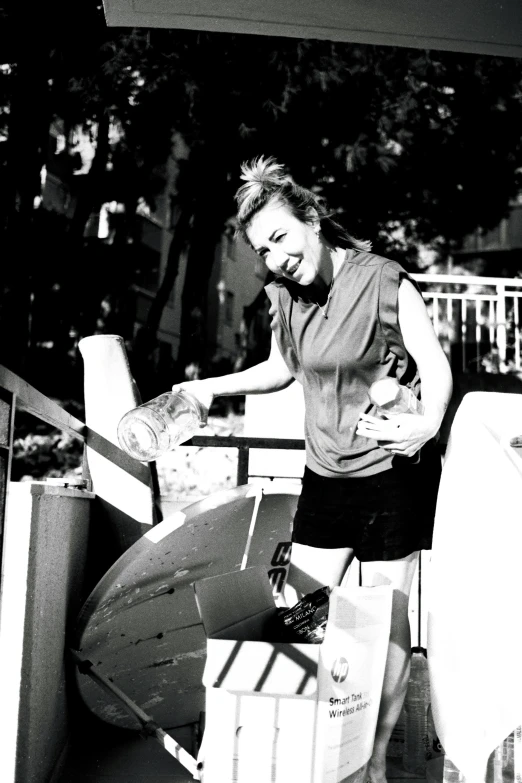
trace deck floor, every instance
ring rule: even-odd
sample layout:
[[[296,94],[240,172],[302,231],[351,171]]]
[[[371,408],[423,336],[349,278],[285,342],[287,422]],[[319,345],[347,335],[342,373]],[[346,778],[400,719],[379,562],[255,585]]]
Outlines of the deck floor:
[[[145,739],[136,733],[121,732],[110,730],[94,736],[75,737],[71,742],[61,773],[52,783],[131,783],[193,783],[193,778],[187,770],[168,753],[152,738]],[[188,737],[179,729],[171,733],[182,745],[191,745],[185,741]]]
[[[97,719],[86,718],[76,729],[71,741],[59,774],[53,779],[51,783],[125,783],[194,783],[191,774],[152,738],[144,739],[138,733],[116,728],[103,723]],[[409,774],[402,769],[398,759],[388,759],[388,781],[395,783],[414,783],[425,779]],[[191,732],[189,727],[174,729],[168,732],[187,750],[193,753]]]

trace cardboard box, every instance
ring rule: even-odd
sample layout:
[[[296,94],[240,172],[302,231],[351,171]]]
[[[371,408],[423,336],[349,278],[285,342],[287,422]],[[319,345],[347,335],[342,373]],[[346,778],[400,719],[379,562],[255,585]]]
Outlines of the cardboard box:
[[[251,568],[195,582],[196,599],[207,636],[207,659],[203,680],[206,687],[206,715],[204,736],[199,758],[202,765],[201,780],[206,783],[331,783],[363,781],[364,768],[371,755],[383,680],[389,638],[392,595],[392,587],[356,588],[334,588],[331,594],[329,616],[323,644],[288,644],[266,641],[266,632],[276,610],[265,568]]]

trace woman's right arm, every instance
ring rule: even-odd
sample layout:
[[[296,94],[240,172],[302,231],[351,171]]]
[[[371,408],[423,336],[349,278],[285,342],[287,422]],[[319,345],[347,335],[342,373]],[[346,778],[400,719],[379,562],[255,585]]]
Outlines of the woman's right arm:
[[[268,393],[284,389],[292,383],[294,379],[285,363],[281,354],[274,335],[272,335],[270,355],[267,360],[243,371],[213,378],[179,383],[172,387],[173,392],[184,388],[195,396],[208,412],[214,398],[218,396],[227,396]]]

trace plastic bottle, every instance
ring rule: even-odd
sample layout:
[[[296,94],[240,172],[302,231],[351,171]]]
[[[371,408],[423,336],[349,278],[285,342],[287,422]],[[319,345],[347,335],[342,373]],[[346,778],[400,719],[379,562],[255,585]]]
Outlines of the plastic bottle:
[[[421,414],[423,411],[423,407],[410,388],[399,384],[397,380],[393,378],[387,377],[373,383],[369,390],[369,397],[371,402],[375,407],[377,412],[383,415],[388,416],[401,413],[406,413]]]
[[[427,729],[425,745],[426,769],[426,783],[442,783],[443,777],[444,752],[436,731],[431,707],[430,703],[427,710]]]
[[[516,780],[514,769],[514,733],[512,733],[504,739],[489,757],[486,774],[485,783],[503,783],[503,781],[510,781],[512,782]]]
[[[440,757],[433,758],[426,761],[426,783],[443,783],[444,769],[444,756],[438,756]]]
[[[141,461],[151,461],[156,459],[192,437],[204,420],[204,409],[196,398],[184,389],[177,392],[167,392],[148,402],[127,412],[118,424],[118,440],[121,448],[132,457]]]
[[[447,756],[444,757],[443,776],[443,783],[464,783],[464,777],[457,768]]]
[[[513,750],[514,754],[514,779],[515,783],[522,783],[522,726],[518,726],[514,732],[514,746]]]
[[[515,734],[513,731],[504,741],[502,745],[502,766],[503,774],[507,780],[515,780],[514,761],[514,756]]]
[[[405,718],[405,730],[403,760],[403,765],[405,770],[425,777],[426,772],[426,756],[425,747],[427,731],[427,712],[430,699],[428,666],[425,652],[423,648],[417,647],[412,649],[410,677],[404,704]]]
[[[388,744],[387,753],[387,757],[402,759],[404,750],[405,719],[404,706],[393,730]]]
[[[503,750],[504,742],[497,746],[488,760],[488,763],[486,773],[486,783],[503,783],[503,779],[508,780],[508,777],[504,778],[503,773]]]

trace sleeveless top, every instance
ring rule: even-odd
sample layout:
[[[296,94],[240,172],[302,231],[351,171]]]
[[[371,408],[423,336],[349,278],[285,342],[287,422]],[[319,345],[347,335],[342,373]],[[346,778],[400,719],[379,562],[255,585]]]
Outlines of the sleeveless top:
[[[302,384],[304,390],[306,465],[317,474],[331,477],[368,476],[391,468],[393,456],[380,447],[376,441],[357,435],[356,430],[360,413],[376,413],[368,398],[368,389],[374,381],[389,376],[408,386],[420,397],[420,380],[416,364],[405,348],[398,320],[398,291],[401,280],[407,277],[419,291],[416,284],[399,264],[371,253],[348,250],[333,284],[326,319],[317,304],[299,298],[299,286],[283,278],[279,278],[265,287],[270,303],[271,326],[283,358],[293,377]]]

